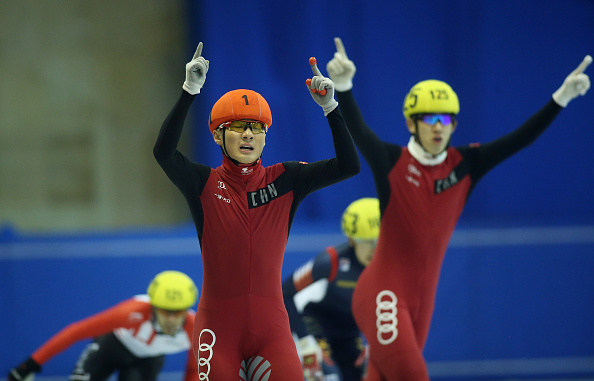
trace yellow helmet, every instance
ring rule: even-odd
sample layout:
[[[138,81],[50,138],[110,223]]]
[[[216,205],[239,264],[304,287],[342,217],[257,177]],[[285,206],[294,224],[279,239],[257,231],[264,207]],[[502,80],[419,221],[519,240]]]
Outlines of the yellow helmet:
[[[147,292],[150,298],[151,305],[157,308],[175,311],[188,309],[196,303],[198,291],[192,279],[184,273],[177,271],[170,270],[164,271],[156,275],[149,285]]]
[[[403,113],[406,120],[412,115],[427,113],[444,113],[457,115],[460,109],[459,102],[457,95],[447,83],[437,80],[425,80],[414,85],[404,99],[403,108]]]
[[[348,237],[354,239],[378,239],[380,228],[380,215],[379,200],[376,198],[362,198],[353,202],[347,207],[342,216],[341,223],[343,233]]]

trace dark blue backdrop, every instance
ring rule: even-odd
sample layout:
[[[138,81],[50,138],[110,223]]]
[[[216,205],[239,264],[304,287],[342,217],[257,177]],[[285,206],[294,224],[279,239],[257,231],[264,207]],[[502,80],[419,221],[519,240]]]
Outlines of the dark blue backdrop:
[[[586,54],[594,54],[594,2],[590,0],[537,0],[507,1],[468,0],[432,1],[309,1],[289,2],[266,0],[262,1],[188,1],[189,38],[186,56],[190,59],[199,40],[204,42],[203,56],[211,62],[206,83],[193,108],[194,158],[213,166],[220,165],[221,154],[208,132],[206,120],[211,106],[225,92],[238,88],[253,88],[267,99],[272,109],[273,124],[268,136],[263,158],[265,165],[288,160],[312,161],[334,156],[326,119],[311,98],[303,81],[312,75],[307,58],[316,55],[322,72],[334,52],[333,37],[340,36],[357,68],[354,91],[369,124],[385,140],[405,145],[408,139],[401,111],[402,98],[412,85],[423,79],[436,78],[450,83],[458,94],[461,102],[460,124],[453,138],[454,145],[489,141],[511,131],[545,103]],[[490,217],[501,219],[531,218],[592,219],[594,211],[590,196],[594,175],[591,154],[594,131],[591,127],[594,95],[592,91],[584,98],[575,100],[535,144],[498,167],[478,185],[462,218]],[[296,217],[303,220],[335,218],[354,198],[375,194],[368,165],[364,162],[361,174],[352,179],[318,192],[305,200]],[[181,84],[185,62],[179,62]],[[592,66],[587,73],[594,75]]]

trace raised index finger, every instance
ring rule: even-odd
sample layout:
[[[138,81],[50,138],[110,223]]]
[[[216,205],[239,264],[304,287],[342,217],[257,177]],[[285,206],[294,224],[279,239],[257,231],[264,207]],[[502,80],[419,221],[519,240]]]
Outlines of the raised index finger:
[[[344,55],[345,58],[348,58],[346,51],[342,42],[340,38],[339,37],[335,37],[334,39],[336,47],[337,52],[338,52]]]
[[[193,59],[196,59],[201,56],[202,48],[203,48],[203,44],[204,43],[200,42],[199,43],[193,57]]]
[[[311,57],[309,60],[310,65],[312,69],[314,76],[322,76],[322,74],[318,68],[317,65],[317,61],[315,57]]]
[[[589,55],[587,55],[579,65],[572,73],[573,74],[578,74],[583,73],[588,66],[592,63],[592,57]]]

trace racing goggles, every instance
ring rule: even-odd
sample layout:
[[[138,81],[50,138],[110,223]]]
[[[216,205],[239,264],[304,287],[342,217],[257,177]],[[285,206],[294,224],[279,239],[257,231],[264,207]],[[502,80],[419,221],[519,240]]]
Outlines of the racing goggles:
[[[439,120],[443,126],[449,125],[450,124],[454,121],[454,117],[450,114],[421,114],[417,116],[417,119],[421,120],[425,123],[434,126]]]
[[[264,123],[257,121],[251,121],[237,120],[223,123],[217,128],[226,128],[230,130],[235,132],[242,133],[248,128],[250,128],[253,134],[258,134],[267,132],[268,126]]]

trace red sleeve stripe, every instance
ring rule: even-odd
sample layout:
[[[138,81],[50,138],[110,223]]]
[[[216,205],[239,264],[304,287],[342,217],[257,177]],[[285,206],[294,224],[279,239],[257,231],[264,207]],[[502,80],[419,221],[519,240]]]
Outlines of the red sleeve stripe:
[[[309,285],[313,283],[312,269],[313,267],[313,260],[311,260],[294,272],[293,277],[293,282],[297,292],[301,291],[303,289]]]
[[[328,253],[330,257],[331,263],[331,267],[330,274],[327,281],[332,282],[335,278],[337,273],[338,267],[338,254],[335,248],[336,247],[327,247],[326,250]]]

